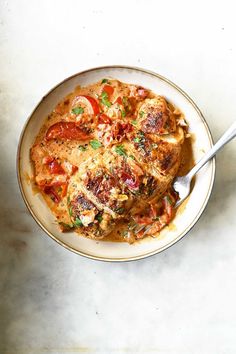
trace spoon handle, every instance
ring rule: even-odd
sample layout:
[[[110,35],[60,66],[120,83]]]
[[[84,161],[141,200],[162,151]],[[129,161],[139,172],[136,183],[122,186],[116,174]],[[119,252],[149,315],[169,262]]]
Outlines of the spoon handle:
[[[233,139],[236,135],[236,122],[234,122],[223,135],[217,142],[205,155],[192,169],[187,175],[186,177],[191,180],[194,175],[214,156],[223,146]]]

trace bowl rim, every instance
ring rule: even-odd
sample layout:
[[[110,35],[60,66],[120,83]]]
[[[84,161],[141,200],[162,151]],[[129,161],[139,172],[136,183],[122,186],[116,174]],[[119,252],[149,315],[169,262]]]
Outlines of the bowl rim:
[[[22,143],[29,123],[34,113],[42,103],[46,97],[58,87],[66,82],[79,75],[84,74],[101,69],[111,69],[115,68],[120,69],[127,69],[142,72],[153,76],[167,83],[182,94],[189,102],[198,113],[205,127],[211,147],[213,144],[213,138],[209,127],[204,116],[199,108],[186,92],[170,80],[163,76],[153,71],[134,66],[118,65],[107,65],[105,66],[101,66],[95,67],[78,72],[66,78],[57,84],[44,95],[35,107],[24,123],[18,142],[16,158],[16,164],[17,178],[20,191],[25,204],[32,217],[44,232],[60,245],[72,252],[90,259],[108,262],[125,262],[139,260],[158,254],[162,252],[175,244],[188,234],[200,218],[208,202],[214,185],[216,168],[215,163],[215,156],[212,160],[212,171],[210,183],[207,194],[198,213],[188,227],[183,231],[182,231],[178,237],[164,246],[156,250],[136,256],[128,257],[112,258],[93,255],[80,251],[60,240],[49,231],[37,217],[31,207],[26,197],[23,186],[22,180],[22,176],[20,168],[20,156]]]

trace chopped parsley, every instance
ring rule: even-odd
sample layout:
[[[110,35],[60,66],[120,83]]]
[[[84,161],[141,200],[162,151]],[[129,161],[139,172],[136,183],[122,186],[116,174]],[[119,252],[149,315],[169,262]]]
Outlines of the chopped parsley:
[[[124,213],[125,209],[121,207],[120,208],[116,208],[115,211],[116,213],[120,214]]]
[[[134,144],[138,144],[133,146],[138,149],[138,150],[144,154],[146,154],[145,141],[146,141],[145,136],[145,135],[142,131],[138,131],[136,136],[133,139]]]
[[[134,160],[135,160],[135,157],[132,155],[129,156],[129,157]]]
[[[101,95],[101,101],[105,106],[110,107],[111,107],[111,103],[108,99],[108,95],[104,90]]]
[[[94,150],[98,149],[98,148],[102,147],[101,141],[100,143],[98,140],[91,140],[89,143]]]
[[[69,214],[71,217],[73,212],[72,207],[69,207],[68,211],[69,209]]]
[[[136,120],[132,120],[131,123],[132,125],[136,126],[137,125],[137,121]]]
[[[72,109],[72,113],[76,114],[76,115],[84,113],[84,109],[83,108],[79,106],[79,107],[74,108]]]
[[[122,156],[126,157],[127,155],[126,151],[123,145],[117,145],[115,148],[115,152],[121,156]]]
[[[74,224],[76,227],[81,226],[83,226],[83,224],[81,220],[79,219],[81,218],[76,217]]]
[[[103,220],[102,215],[97,215],[96,218],[97,219],[99,223]]]
[[[141,140],[141,138],[137,137],[136,136],[133,140],[134,142],[139,143]]]
[[[145,135],[142,131],[138,131],[137,136],[132,140],[136,143],[141,143],[145,142]]]
[[[96,140],[92,140],[88,143],[92,146],[92,148],[95,150],[99,149],[102,145],[100,142],[101,141]]]
[[[102,84],[110,82],[107,80],[109,79],[104,78],[101,82]]]
[[[78,149],[83,152],[86,151],[87,148],[83,145],[80,145],[79,144]]]
[[[126,116],[126,114],[125,110],[121,110],[121,116],[124,117]]]
[[[142,118],[145,113],[144,111],[140,111],[139,114],[140,117]]]

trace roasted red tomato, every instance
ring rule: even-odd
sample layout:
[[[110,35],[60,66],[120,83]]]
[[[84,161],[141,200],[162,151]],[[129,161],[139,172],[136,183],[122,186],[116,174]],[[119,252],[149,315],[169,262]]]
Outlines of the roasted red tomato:
[[[45,194],[49,195],[52,200],[56,203],[59,203],[61,199],[61,198],[53,186],[45,186],[43,190]]]
[[[82,130],[75,122],[65,122],[64,121],[56,123],[50,127],[49,128],[46,134],[46,139],[49,140],[53,139],[70,140],[88,140],[90,137],[90,135]]]
[[[121,105],[122,105],[122,98],[120,96],[116,99],[115,103],[117,103]]]
[[[48,166],[50,173],[55,174],[65,174],[65,172],[61,165],[57,162],[58,161],[54,159],[54,160],[48,163]]]
[[[108,96],[109,99],[112,95],[114,91],[114,88],[112,86],[108,85],[104,85],[103,90],[103,92],[106,92]]]
[[[56,203],[58,203],[60,202],[62,198],[66,196],[68,186],[68,182],[63,183],[59,182],[53,182],[49,185],[47,185],[41,186],[41,188],[44,192],[45,194],[49,195],[52,200]]]

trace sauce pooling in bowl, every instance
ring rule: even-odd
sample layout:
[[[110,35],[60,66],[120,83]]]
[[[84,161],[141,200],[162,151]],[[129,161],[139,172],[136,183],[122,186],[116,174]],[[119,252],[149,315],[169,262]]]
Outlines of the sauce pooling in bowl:
[[[171,187],[174,178],[180,169],[186,168],[186,152],[191,151],[186,146],[187,126],[182,113],[164,98],[143,87],[124,83],[113,79],[104,79],[99,82],[85,87],[79,87],[58,104],[46,120],[31,149],[31,157],[34,167],[34,182],[57,219],[59,226],[63,232],[73,230],[82,236],[98,240],[123,241],[131,243],[146,236],[155,235],[173,219],[175,214],[174,207],[178,197]],[[134,234],[130,224],[152,225],[148,233],[141,232]]]

